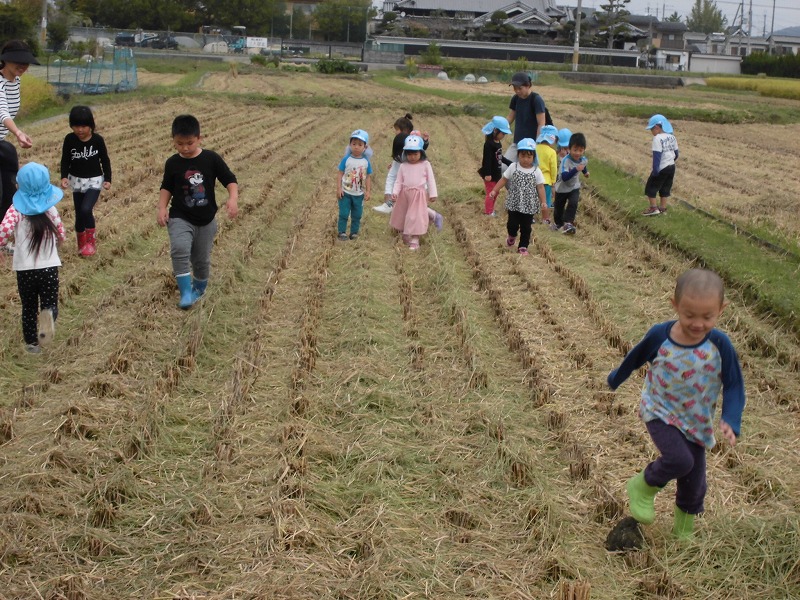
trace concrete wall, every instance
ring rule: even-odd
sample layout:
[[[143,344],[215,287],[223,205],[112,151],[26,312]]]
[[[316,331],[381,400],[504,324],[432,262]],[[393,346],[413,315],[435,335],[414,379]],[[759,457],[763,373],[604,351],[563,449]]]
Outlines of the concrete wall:
[[[691,53],[689,60],[689,71],[703,73],[720,73],[737,75],[741,74],[741,58],[737,56],[711,55],[705,54]]]

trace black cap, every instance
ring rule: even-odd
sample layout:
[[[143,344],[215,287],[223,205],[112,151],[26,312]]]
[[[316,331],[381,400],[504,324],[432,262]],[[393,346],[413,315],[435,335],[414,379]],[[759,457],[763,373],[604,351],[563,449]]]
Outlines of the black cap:
[[[525,72],[516,72],[512,77],[511,81],[511,85],[516,86],[531,85],[532,81],[530,75]]]
[[[29,50],[23,49],[15,49],[11,50],[8,50],[0,54],[0,61],[5,62],[40,65],[40,64],[36,58]]]

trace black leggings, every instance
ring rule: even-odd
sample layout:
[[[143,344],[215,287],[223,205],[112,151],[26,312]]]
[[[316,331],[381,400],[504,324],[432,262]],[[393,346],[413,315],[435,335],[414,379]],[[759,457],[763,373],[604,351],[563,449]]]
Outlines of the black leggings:
[[[519,230],[520,236],[518,248],[527,248],[530,242],[532,229],[533,218],[533,214],[524,213],[516,211],[507,211],[508,220],[507,221],[507,232],[510,237],[516,237]]]
[[[95,229],[95,219],[93,213],[93,209],[100,195],[100,189],[89,189],[84,192],[73,192],[73,197],[75,209],[75,228],[76,232],[82,232],[87,229]]]
[[[38,342],[38,319],[39,309],[52,309],[54,319],[58,317],[58,307],[59,276],[58,267],[48,267],[46,268],[17,271],[17,283],[22,306],[22,322],[23,336],[26,344],[33,344]]]
[[[12,204],[13,196],[16,191],[16,177],[19,167],[19,161],[16,149],[13,145],[5,141],[0,141],[0,221],[4,217],[7,210]]]
[[[574,224],[578,207],[580,192],[580,188],[564,193],[556,192],[554,202],[554,222],[559,228],[566,223]]]

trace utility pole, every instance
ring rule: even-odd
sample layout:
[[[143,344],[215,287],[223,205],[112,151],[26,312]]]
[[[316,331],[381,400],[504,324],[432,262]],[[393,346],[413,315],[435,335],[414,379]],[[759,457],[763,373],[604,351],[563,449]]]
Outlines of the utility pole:
[[[772,15],[772,20],[770,34],[770,54],[774,54],[774,38],[773,40],[774,32],[775,10],[775,6],[776,2],[773,0]]]
[[[578,0],[578,4],[577,8],[575,33],[573,51],[572,72],[577,72],[578,70],[580,37],[582,0]]]
[[[48,0],[42,0],[42,12],[41,25],[40,40],[42,49],[46,48],[47,20],[47,4]]]

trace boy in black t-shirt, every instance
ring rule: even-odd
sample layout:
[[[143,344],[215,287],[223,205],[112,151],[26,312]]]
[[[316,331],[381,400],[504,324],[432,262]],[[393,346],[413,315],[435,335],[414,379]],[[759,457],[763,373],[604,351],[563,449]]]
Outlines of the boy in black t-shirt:
[[[238,184],[235,176],[221,157],[214,152],[200,148],[201,139],[199,122],[193,115],[180,115],[175,118],[172,125],[173,144],[178,153],[166,160],[159,200],[157,221],[159,225],[168,227],[170,240],[172,265],[180,293],[179,307],[187,310],[205,293],[210,271],[210,256],[217,227],[215,216],[217,209],[214,187],[217,180],[225,186],[228,192],[226,211],[229,218],[234,219],[238,212]]]

